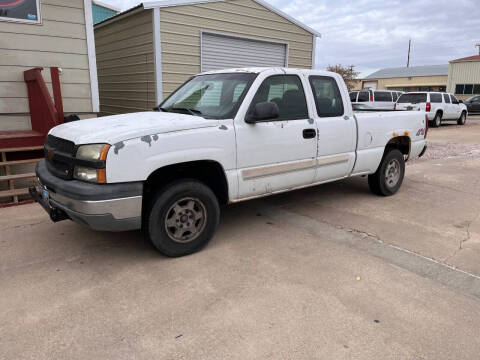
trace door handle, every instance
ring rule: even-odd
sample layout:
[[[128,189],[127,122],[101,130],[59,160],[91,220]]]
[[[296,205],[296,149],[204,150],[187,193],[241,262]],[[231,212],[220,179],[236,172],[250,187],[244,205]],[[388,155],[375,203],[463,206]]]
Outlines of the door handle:
[[[316,137],[317,135],[317,133],[315,129],[304,129],[303,132],[303,138],[307,139],[311,139]]]

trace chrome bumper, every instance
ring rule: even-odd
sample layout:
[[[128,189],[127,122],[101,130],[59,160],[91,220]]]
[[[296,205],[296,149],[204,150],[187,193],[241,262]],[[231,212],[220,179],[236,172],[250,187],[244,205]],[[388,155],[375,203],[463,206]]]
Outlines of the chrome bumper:
[[[70,219],[78,223],[99,231],[121,231],[141,229],[142,200],[143,183],[107,184],[94,184],[81,182],[74,180],[64,180],[53,176],[41,161],[37,167],[36,171],[38,179],[38,185],[30,190],[32,197],[47,211],[54,222],[66,219]]]

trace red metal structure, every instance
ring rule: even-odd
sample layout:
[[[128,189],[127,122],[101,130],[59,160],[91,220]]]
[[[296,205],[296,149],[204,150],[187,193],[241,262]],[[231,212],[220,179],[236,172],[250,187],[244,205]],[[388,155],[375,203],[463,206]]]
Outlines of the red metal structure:
[[[24,72],[24,79],[27,84],[32,130],[20,131],[0,131],[0,149],[6,149],[22,147],[31,147],[43,145],[47,134],[50,129],[55,126],[63,123],[64,119],[63,107],[59,75],[59,69],[55,67],[50,68],[52,83],[54,102],[52,99],[41,73],[43,69],[39,67],[28,70]]]

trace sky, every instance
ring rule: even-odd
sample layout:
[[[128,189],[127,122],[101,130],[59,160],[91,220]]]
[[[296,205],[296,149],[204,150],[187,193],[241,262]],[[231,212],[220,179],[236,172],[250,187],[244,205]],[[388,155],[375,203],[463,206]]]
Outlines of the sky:
[[[322,38],[317,40],[316,65],[317,69],[324,69],[329,65],[341,64],[345,66],[354,65],[363,77],[381,68],[406,66],[409,39],[412,39],[410,62],[410,66],[446,64],[453,59],[479,54],[475,44],[480,43],[480,0],[391,0],[387,1],[377,0],[265,0],[271,4],[323,34]],[[137,0],[102,0],[123,10],[134,6],[141,2]]]

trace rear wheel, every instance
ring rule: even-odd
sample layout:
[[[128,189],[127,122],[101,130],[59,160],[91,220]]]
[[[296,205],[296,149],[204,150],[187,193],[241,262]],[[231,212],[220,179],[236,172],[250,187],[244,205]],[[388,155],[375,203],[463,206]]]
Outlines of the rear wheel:
[[[187,255],[198,251],[206,245],[215,233],[218,226],[220,212],[217,198],[210,188],[198,181],[185,179],[171,184],[157,192],[152,202],[150,210],[147,214],[146,235],[153,245],[163,254],[170,257],[177,257]]]
[[[405,162],[403,154],[397,149],[392,149],[385,154],[379,167],[374,174],[369,175],[368,180],[369,187],[373,193],[383,196],[390,196],[396,193],[402,185],[405,171]]]
[[[457,124],[460,125],[465,125],[466,121],[466,113],[467,112],[463,111],[460,117],[457,121]]]
[[[438,112],[437,112],[433,120],[432,125],[433,127],[437,127],[441,126],[442,118],[442,114]]]

